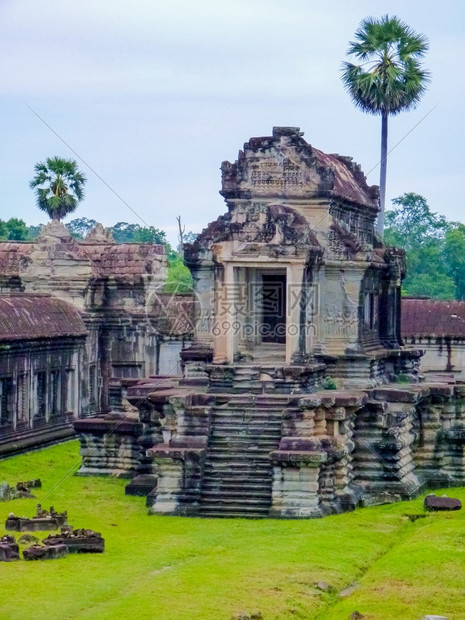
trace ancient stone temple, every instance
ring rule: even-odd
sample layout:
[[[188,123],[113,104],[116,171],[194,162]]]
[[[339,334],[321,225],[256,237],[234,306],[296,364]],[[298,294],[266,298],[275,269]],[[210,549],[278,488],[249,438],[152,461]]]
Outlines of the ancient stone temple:
[[[79,312],[71,305],[61,300],[41,294],[0,295],[0,457],[56,440],[68,438],[74,434],[73,423],[81,411],[81,396],[85,382],[85,342],[87,331]]]
[[[167,274],[167,259],[164,246],[155,244],[116,244],[110,234],[99,223],[82,242],[74,239],[61,222],[50,221],[35,242],[0,242],[0,399],[2,403],[2,419],[0,426],[0,452],[39,445],[42,441],[57,440],[73,432],[71,420],[109,411],[110,383],[113,378],[139,379],[156,373],[177,374],[181,338],[193,327],[185,320],[184,301],[174,299],[178,311],[166,311],[174,296],[164,294],[163,289]],[[61,317],[56,307],[60,305],[69,309],[69,316],[78,316],[80,345],[79,364],[75,363],[66,332],[66,321],[53,324],[52,316]],[[59,417],[53,403],[58,402],[51,392],[61,394],[73,369],[80,378],[75,384],[75,397],[61,395]]]
[[[425,298],[417,298],[405,297],[402,301],[402,336],[405,344],[420,348],[425,352],[421,359],[421,371],[431,376],[446,373],[461,379],[465,378],[465,301],[442,301]]]
[[[88,378],[82,397],[82,413],[86,415],[106,410],[108,406],[108,381],[113,376],[143,377],[157,371],[157,331],[148,318],[156,299],[166,278],[167,268],[164,246],[147,244],[116,244],[109,233],[99,224],[82,242],[72,238],[64,223],[52,221],[44,227],[36,242],[0,242],[0,292],[5,294],[46,293],[73,305],[80,312],[88,332],[86,347]]]
[[[272,136],[248,140],[235,163],[222,163],[222,192],[228,212],[209,225],[193,244],[185,247],[185,258],[195,280],[195,332],[193,344],[181,352],[185,373],[179,379],[154,376],[140,381],[115,381],[112,385],[112,413],[75,423],[81,438],[82,474],[109,473],[132,477],[126,492],[146,495],[152,513],[215,516],[316,517],[365,505],[413,497],[422,487],[465,483],[465,385],[422,381],[418,366],[422,351],[402,346],[400,318],[400,288],[405,269],[403,252],[383,246],[373,231],[378,208],[378,188],[368,186],[360,167],[347,157],[325,154],[307,143],[298,128],[277,127]]]
[[[195,277],[198,315],[195,348],[218,365],[257,361],[280,362],[300,373],[303,364],[322,362],[341,387],[365,387],[385,381],[402,366],[400,346],[400,287],[404,269],[403,253],[385,249],[374,237],[374,224],[378,210],[378,188],[367,186],[363,173],[351,158],[325,154],[307,144],[298,128],[274,128],[272,137],[254,138],[245,144],[236,163],[222,163],[222,193],[229,212],[207,227],[192,246],[186,249],[186,261]]]

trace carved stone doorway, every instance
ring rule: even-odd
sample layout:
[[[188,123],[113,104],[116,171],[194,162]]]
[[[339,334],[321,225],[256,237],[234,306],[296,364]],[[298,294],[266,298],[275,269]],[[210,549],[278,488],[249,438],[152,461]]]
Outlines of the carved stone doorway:
[[[266,343],[286,344],[286,273],[261,273],[261,284],[262,288],[261,295],[260,304],[261,322],[260,337],[261,344]]]

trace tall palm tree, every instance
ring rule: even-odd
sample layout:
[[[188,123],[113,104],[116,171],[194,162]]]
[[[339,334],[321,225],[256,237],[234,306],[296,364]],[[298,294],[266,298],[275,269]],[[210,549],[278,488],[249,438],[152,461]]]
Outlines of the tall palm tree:
[[[380,197],[380,211],[377,224],[378,234],[383,235],[386,185],[388,129],[388,116],[416,107],[430,79],[429,73],[421,68],[421,60],[429,46],[427,38],[421,34],[416,34],[405,22],[387,15],[377,20],[370,18],[363,20],[355,34],[355,42],[350,42],[347,54],[354,57],[362,64],[358,65],[347,62],[343,62],[342,80],[355,105],[367,113],[381,114],[382,120],[381,143]]]
[[[36,174],[30,183],[31,189],[36,189],[36,201],[39,208],[47,213],[52,220],[60,220],[76,209],[79,203],[84,197],[84,186],[87,179],[85,175],[78,170],[76,161],[56,157],[47,159],[45,163],[41,162],[37,163],[34,169]]]

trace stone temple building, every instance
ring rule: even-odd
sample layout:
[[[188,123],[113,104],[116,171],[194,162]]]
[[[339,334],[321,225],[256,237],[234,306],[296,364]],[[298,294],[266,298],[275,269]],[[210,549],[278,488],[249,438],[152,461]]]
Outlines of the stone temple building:
[[[73,433],[73,419],[108,412],[110,383],[113,378],[141,378],[155,374],[177,374],[181,338],[190,328],[182,312],[166,312],[172,296],[162,293],[167,274],[167,259],[164,246],[153,244],[116,244],[109,233],[100,224],[93,229],[84,241],[75,240],[61,222],[50,221],[34,242],[0,242],[0,398],[2,405],[2,421],[0,425],[0,454],[59,439]]]
[[[275,128],[272,137],[250,139],[235,164],[224,162],[222,166],[222,193],[229,212],[207,227],[192,246],[186,249],[186,260],[195,278],[198,316],[195,347],[219,365],[243,361],[282,361],[289,367],[323,363],[325,372],[337,379],[340,386],[364,387],[385,381],[404,364],[400,344],[400,285],[405,268],[403,253],[383,247],[374,237],[374,224],[378,211],[378,188],[367,186],[363,173],[351,158],[325,154],[307,144],[298,128]]]
[[[80,409],[80,398],[84,385],[84,366],[85,342],[87,331],[79,312],[70,304],[43,294],[14,294],[0,297],[0,457],[51,441],[67,438],[74,434],[72,424]]]
[[[151,513],[210,516],[315,517],[368,505],[412,497],[423,488],[465,483],[465,385],[455,381],[425,381],[418,369],[422,351],[402,346],[399,291],[405,270],[404,252],[383,246],[373,230],[378,210],[378,188],[368,186],[362,171],[349,157],[326,154],[307,143],[297,127],[276,127],[271,136],[249,139],[235,163],[222,163],[222,193],[228,212],[209,225],[192,245],[185,246],[185,259],[195,281],[195,331],[192,345],[182,350],[183,376],[114,380],[110,387],[111,413],[75,422],[81,441],[82,475],[107,473],[131,478],[126,492],[146,495]]]
[[[402,301],[402,334],[403,340],[406,345],[422,349],[424,353],[421,359],[421,371],[430,376],[444,374],[464,380],[465,360],[465,301],[442,301],[423,298],[405,297]]]

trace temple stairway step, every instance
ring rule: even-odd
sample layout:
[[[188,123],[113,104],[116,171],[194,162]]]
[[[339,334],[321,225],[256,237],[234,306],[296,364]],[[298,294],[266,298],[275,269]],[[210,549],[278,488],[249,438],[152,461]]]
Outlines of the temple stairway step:
[[[265,492],[263,489],[263,483],[267,481],[266,479],[255,481],[252,483],[248,481],[246,477],[241,478],[230,481],[227,478],[217,481],[210,480],[208,483],[204,483],[203,488],[205,492],[216,492],[218,488],[231,490],[234,493],[237,489],[239,483],[239,489],[247,489],[247,491],[261,494]]]
[[[268,516],[269,512],[268,510],[257,511],[256,509],[252,510],[247,510],[246,508],[235,510],[230,507],[222,507],[222,508],[215,506],[210,510],[208,506],[204,506],[201,513],[202,517],[209,518],[243,518],[254,519],[263,518]]]
[[[285,397],[275,398],[248,396],[250,397],[232,397],[226,404],[212,408],[212,429],[210,434],[204,470],[200,507],[200,515],[205,516],[268,516],[271,505],[272,470],[269,456],[270,452],[278,448],[281,435],[281,422],[284,410],[288,408],[289,399]]]
[[[212,490],[206,491],[204,495],[204,503],[224,505],[235,505],[245,503],[250,507],[257,506],[262,507],[264,504],[263,500],[265,500],[265,505],[269,498],[268,494],[264,491],[245,494],[240,492],[240,488],[234,491],[229,488],[227,498],[221,493]]]

